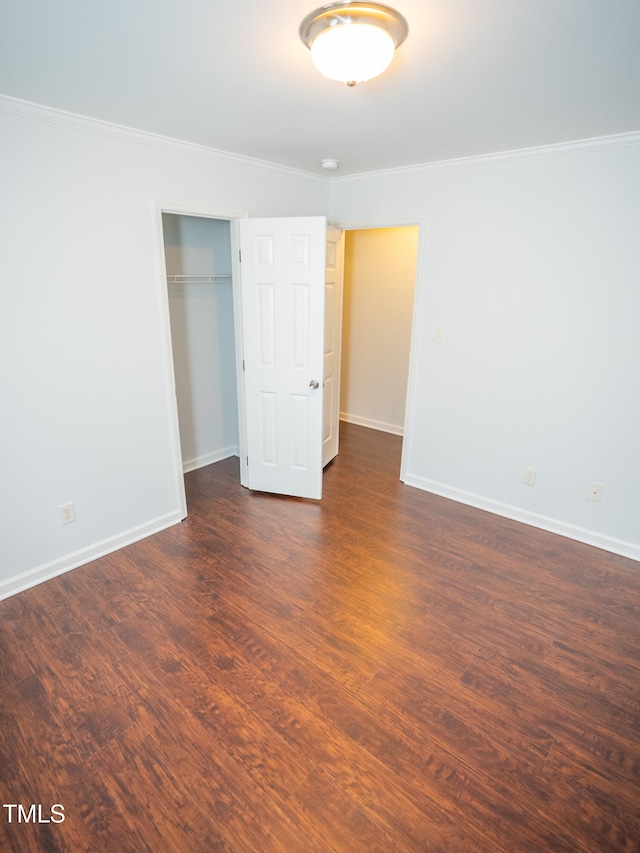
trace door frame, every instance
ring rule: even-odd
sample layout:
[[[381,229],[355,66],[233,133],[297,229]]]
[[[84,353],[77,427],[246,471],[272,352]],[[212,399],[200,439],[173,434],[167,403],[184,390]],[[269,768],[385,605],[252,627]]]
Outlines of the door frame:
[[[164,357],[164,381],[167,406],[170,418],[170,437],[172,452],[175,485],[178,498],[180,515],[183,520],[188,515],[181,446],[172,337],[171,333],[170,314],[163,225],[162,218],[163,213],[230,221],[232,264],[232,284],[234,296],[234,328],[236,333],[235,346],[236,376],[241,375],[241,338],[238,340],[238,321],[236,307],[236,294],[238,281],[237,220],[248,217],[250,211],[226,208],[206,203],[176,199],[166,199],[154,198],[152,202],[152,211],[155,240],[156,271],[159,282],[159,302],[160,324]],[[244,424],[239,424],[239,430],[244,429]],[[241,456],[241,479],[243,469]],[[239,411],[239,422],[243,414]],[[238,394],[239,401],[243,395]],[[244,469],[246,474],[246,462]]]
[[[426,255],[427,229],[427,217],[423,213],[405,218],[355,220],[331,218],[331,222],[343,232],[374,229],[386,229],[410,226],[418,226],[418,243],[412,315],[409,362],[400,469],[400,480],[404,483],[407,473],[409,452],[411,448],[411,430],[416,392],[415,384],[418,342],[418,319],[421,315],[421,308],[423,300],[424,262]]]

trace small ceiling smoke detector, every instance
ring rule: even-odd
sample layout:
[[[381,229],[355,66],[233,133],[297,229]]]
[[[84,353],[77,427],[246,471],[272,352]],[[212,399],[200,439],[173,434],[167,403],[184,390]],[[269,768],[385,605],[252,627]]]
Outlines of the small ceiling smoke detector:
[[[335,159],[322,159],[321,164],[323,169],[332,170],[336,170],[339,165],[338,161]]]

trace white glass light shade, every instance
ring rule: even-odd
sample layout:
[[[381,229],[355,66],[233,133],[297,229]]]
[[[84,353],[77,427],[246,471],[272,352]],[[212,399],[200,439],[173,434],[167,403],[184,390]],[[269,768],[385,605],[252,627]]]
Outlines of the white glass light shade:
[[[369,24],[358,23],[332,27],[316,37],[311,46],[312,60],[318,69],[325,77],[352,85],[372,79],[385,71],[393,59],[395,48],[394,41],[388,33],[379,27]]]
[[[345,3],[340,0],[321,7],[308,14],[300,25],[299,34],[302,41],[311,51],[313,62],[324,76],[354,86],[379,75],[391,64],[395,50],[407,39],[408,25],[403,16],[395,10],[382,4],[360,0]]]

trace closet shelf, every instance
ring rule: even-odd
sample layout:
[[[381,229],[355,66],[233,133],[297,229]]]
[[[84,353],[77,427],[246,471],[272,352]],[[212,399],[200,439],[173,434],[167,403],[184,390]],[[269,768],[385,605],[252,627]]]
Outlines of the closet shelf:
[[[206,283],[230,282],[232,278],[231,274],[197,274],[193,275],[167,275],[167,282],[170,284]]]

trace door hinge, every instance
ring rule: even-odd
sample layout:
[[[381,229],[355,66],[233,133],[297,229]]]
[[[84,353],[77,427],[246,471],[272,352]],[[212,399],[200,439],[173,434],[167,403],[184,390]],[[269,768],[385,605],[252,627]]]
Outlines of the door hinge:
[[[249,462],[249,458],[247,455],[246,459],[246,463],[248,467]]]
[[[242,258],[241,249],[238,250],[239,254],[239,260],[240,264],[242,262]]]
[[[244,372],[246,369],[245,365],[245,361],[243,358],[242,363],[242,368]]]

